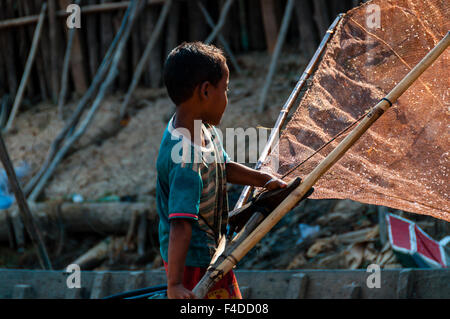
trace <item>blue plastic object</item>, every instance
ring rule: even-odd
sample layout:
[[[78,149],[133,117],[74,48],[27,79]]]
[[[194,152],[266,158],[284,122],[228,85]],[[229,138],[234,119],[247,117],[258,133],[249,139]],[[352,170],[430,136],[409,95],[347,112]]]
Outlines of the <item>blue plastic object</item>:
[[[11,206],[14,201],[12,197],[13,196],[3,195],[5,194],[0,194],[0,209],[7,209]]]

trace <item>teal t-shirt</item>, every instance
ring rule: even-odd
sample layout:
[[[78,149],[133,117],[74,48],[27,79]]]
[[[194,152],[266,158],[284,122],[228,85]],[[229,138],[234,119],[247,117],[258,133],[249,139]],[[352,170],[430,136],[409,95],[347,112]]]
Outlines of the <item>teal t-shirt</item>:
[[[216,130],[211,126],[202,125],[206,147],[202,147],[193,143],[173,128],[173,117],[168,124],[163,135],[157,159],[157,180],[156,191],[157,209],[159,217],[159,232],[160,252],[164,261],[168,262],[168,250],[170,227],[170,220],[177,218],[183,218],[192,220],[192,234],[186,259],[185,266],[205,267],[209,265],[220,235],[225,232],[228,215],[228,205],[226,197],[226,192],[217,181],[217,165],[221,165],[224,171],[225,163],[229,161],[228,156],[224,151]]]

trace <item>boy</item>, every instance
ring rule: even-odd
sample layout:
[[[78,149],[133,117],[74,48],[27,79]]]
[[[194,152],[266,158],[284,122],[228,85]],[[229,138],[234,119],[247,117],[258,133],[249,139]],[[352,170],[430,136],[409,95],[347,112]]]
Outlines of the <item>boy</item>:
[[[176,112],[168,124],[162,139],[157,161],[157,208],[160,219],[159,230],[160,250],[166,270],[168,287],[167,292],[168,298],[187,299],[196,297],[191,291],[205,273],[220,239],[226,232],[228,209],[226,183],[264,187],[269,190],[286,187],[286,183],[270,175],[231,161],[224,150],[214,126],[219,124],[226,107],[229,76],[229,72],[223,52],[214,46],[197,42],[181,44],[171,51],[164,65],[164,81],[169,95],[176,106]],[[233,272],[231,271],[208,292],[207,298],[242,298]]]

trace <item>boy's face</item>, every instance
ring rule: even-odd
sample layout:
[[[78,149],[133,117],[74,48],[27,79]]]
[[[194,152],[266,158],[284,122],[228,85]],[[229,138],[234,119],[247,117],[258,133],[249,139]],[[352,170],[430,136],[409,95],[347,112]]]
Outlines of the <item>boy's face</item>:
[[[216,86],[210,84],[207,91],[207,95],[205,101],[208,103],[205,103],[204,114],[203,120],[209,124],[214,125],[218,125],[220,122],[228,102],[227,97],[229,78],[229,70],[225,63],[223,67],[224,73],[222,78]]]

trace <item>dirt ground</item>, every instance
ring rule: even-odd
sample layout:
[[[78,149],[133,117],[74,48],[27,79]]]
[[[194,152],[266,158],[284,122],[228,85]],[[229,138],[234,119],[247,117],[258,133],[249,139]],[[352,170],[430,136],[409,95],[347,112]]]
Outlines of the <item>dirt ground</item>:
[[[123,94],[118,92],[105,99],[94,121],[88,130],[58,167],[39,200],[70,199],[73,194],[81,194],[85,200],[94,201],[106,196],[134,196],[139,201],[146,201],[155,194],[156,171],[155,166],[160,141],[164,130],[175,109],[164,89],[139,88],[129,109],[129,121],[120,125],[116,120]],[[400,267],[389,248],[380,246],[377,225],[377,213],[373,206],[348,201],[328,200],[306,200],[297,209],[287,215],[239,265],[240,268],[262,269],[325,268],[359,268],[368,263],[382,260],[387,267]],[[227,128],[272,127],[283,105],[304,69],[306,62],[292,49],[287,49],[282,55],[267,101],[267,110],[260,114],[256,112],[270,59],[265,52],[247,54],[239,56],[238,60],[243,70],[242,76],[231,71],[230,82],[229,104],[219,127],[223,130]],[[4,138],[15,166],[25,161],[31,166],[32,175],[38,170],[46,156],[50,145],[63,126],[63,121],[58,118],[55,105],[43,103],[19,114],[15,123],[15,130]],[[143,259],[116,247],[121,252],[111,257],[95,269],[133,269],[162,267],[157,247],[152,247],[152,253]],[[90,236],[73,236],[67,241],[62,253],[58,257],[58,265],[62,267],[103,239],[97,234]],[[0,267],[38,268],[33,251],[28,249],[22,255],[2,246]],[[371,238],[353,244],[324,241],[317,243],[317,239],[329,238],[335,235],[368,228],[372,229]],[[300,225],[319,226],[321,233],[313,240],[298,241],[301,234]],[[440,236],[432,218],[407,214],[406,218],[417,219],[433,235]],[[230,187],[231,203],[239,196],[240,187]],[[66,115],[75,108],[77,100],[71,100],[66,107]]]

